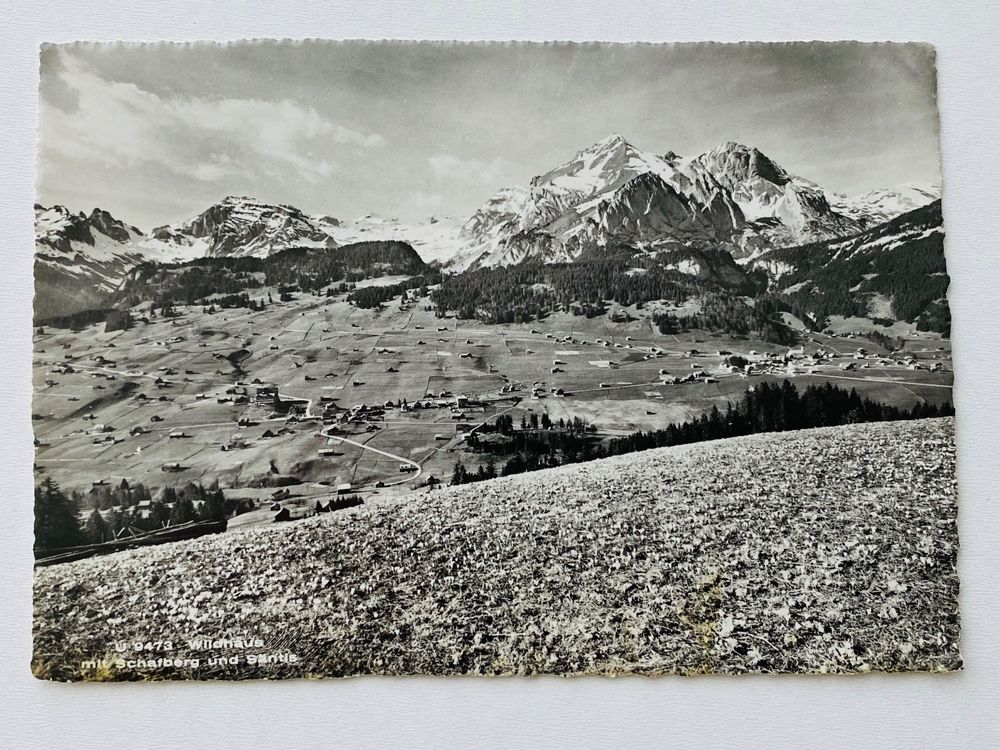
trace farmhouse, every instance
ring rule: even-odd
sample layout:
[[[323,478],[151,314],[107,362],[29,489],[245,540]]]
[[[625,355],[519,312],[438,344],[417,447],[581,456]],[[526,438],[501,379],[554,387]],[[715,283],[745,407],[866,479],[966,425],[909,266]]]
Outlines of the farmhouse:
[[[255,403],[262,405],[272,405],[279,400],[278,390],[277,386],[269,385],[261,385],[256,388],[254,398]]]
[[[338,495],[344,495],[350,493],[352,489],[352,485],[349,483],[341,483],[336,486],[336,491]]]

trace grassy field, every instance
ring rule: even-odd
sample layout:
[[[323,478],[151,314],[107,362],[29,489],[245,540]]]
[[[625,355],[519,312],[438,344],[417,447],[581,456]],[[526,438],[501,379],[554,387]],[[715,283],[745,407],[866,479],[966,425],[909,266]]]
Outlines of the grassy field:
[[[473,461],[455,440],[435,440],[437,434],[454,437],[456,421],[476,425],[507,409],[516,422],[528,414],[546,412],[555,420],[580,416],[606,436],[664,427],[739,398],[757,379],[780,381],[786,377],[801,385],[830,381],[885,402],[907,408],[922,400],[937,402],[951,399],[950,351],[946,341],[912,331],[906,349],[923,364],[943,363],[943,373],[881,365],[849,372],[840,369],[859,345],[879,354],[882,350],[867,340],[811,334],[803,341],[807,353],[822,348],[844,353],[813,375],[763,375],[748,379],[721,372],[722,352],[785,352],[787,347],[701,332],[664,336],[653,328],[647,311],[630,310],[633,320],[622,323],[557,314],[534,324],[493,326],[439,318],[419,305],[391,301],[382,311],[357,309],[341,299],[301,295],[297,300],[270,305],[262,311],[224,310],[209,315],[199,307],[182,308],[178,320],[156,319],[127,331],[104,333],[102,324],[77,332],[50,329],[34,337],[35,430],[38,441],[36,475],[53,477],[65,488],[87,489],[94,481],[123,478],[153,486],[218,480],[229,494],[265,481],[272,467],[301,479],[300,497],[329,494],[329,484],[348,481],[367,496],[391,497],[419,488],[428,476],[449,477],[456,460]],[[217,403],[234,382],[257,380],[279,386],[281,394],[313,402],[332,398],[340,407],[417,399],[444,391],[484,399],[488,404],[455,421],[447,409],[413,412],[388,411],[377,433],[355,425],[345,434],[353,440],[421,464],[421,474],[412,481],[379,488],[374,485],[399,480],[398,461],[365,449],[349,448],[340,456],[318,457],[326,442],[312,421],[287,426],[288,433],[265,439],[263,433],[286,425],[258,407]],[[659,370],[681,377],[696,369],[708,371],[718,382],[663,385]],[[505,383],[519,383],[519,402],[497,400]],[[94,444],[96,425],[104,425],[117,442]],[[226,453],[219,449],[238,434],[246,446]],[[245,350],[238,372],[225,356]],[[68,359],[75,373],[56,373],[53,368]],[[180,462],[184,470],[165,475],[162,465]],[[246,429],[237,426],[242,416],[257,422]],[[172,382],[168,388],[155,385],[157,375]],[[665,352],[647,360],[649,346]],[[171,432],[184,432],[188,437],[170,439]],[[147,433],[129,436],[136,425]],[[109,368],[99,357],[117,362]]]
[[[572,674],[936,670],[960,668],[953,419],[859,425],[756,436],[638,453],[446,490],[266,528],[253,528],[36,570],[33,673],[57,680],[341,676],[364,673],[568,673]],[[171,642],[171,650],[133,653],[122,657],[198,659],[198,666],[134,668],[117,663],[114,641]],[[238,638],[261,641],[251,650],[191,646],[190,638]],[[273,664],[247,664],[248,654],[271,656]],[[242,662],[209,664],[210,658],[236,655]]]

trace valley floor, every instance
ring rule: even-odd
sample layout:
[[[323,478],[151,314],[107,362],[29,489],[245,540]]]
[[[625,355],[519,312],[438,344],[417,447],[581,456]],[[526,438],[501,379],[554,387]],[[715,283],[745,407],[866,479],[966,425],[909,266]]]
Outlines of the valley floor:
[[[827,381],[900,409],[952,399],[950,342],[934,335],[907,331],[905,351],[891,354],[866,338],[803,333],[802,347],[806,356],[823,349],[830,356],[823,364],[769,365],[749,379],[723,369],[724,352],[759,359],[767,354],[783,355],[789,347],[699,331],[664,336],[651,322],[649,310],[628,309],[628,322],[558,313],[531,324],[485,325],[473,320],[438,319],[425,303],[388,302],[382,310],[358,309],[342,299],[304,295],[257,310],[227,309],[208,314],[199,306],[180,308],[179,318],[154,318],[129,330],[106,332],[102,323],[77,332],[51,328],[35,336],[33,425],[37,439],[36,478],[52,477],[65,490],[89,491],[94,483],[143,483],[150,487],[218,482],[229,499],[263,501],[263,508],[238,519],[238,523],[270,524],[274,474],[296,481],[284,505],[298,515],[333,495],[336,484],[348,483],[369,502],[425,490],[428,479],[448,480],[458,460],[473,468],[486,458],[464,448],[461,434],[506,412],[515,422],[547,414],[555,422],[579,417],[594,426],[602,439],[691,420],[715,406],[722,410],[756,383],[791,380],[801,388]],[[284,417],[251,402],[258,383],[276,386],[283,396],[308,402],[313,416],[332,404],[339,416],[357,405],[465,395],[474,403],[458,410],[448,401],[426,410],[389,409],[382,415],[339,424],[337,435],[351,442],[328,439],[317,420],[286,424]],[[697,370],[713,376],[697,382],[669,385],[662,377],[685,378]],[[245,382],[251,404],[232,403],[236,381]],[[249,353],[236,370],[225,357],[241,350]],[[865,360],[854,356],[858,346],[868,347]],[[420,469],[403,474],[401,464]]]
[[[944,670],[960,669],[954,423],[951,418],[861,425],[763,435],[650,451],[412,496],[406,502],[364,507],[268,528],[254,528],[36,570],[33,673],[57,680],[342,676],[366,673],[567,673],[572,674]],[[116,663],[114,641],[167,641],[173,650],[137,656],[199,659],[198,666],[133,668]],[[261,639],[254,651],[208,650],[187,643],[196,637]],[[274,656],[273,664],[250,666],[245,658],[256,651]],[[207,664],[210,656],[241,656],[241,664]],[[99,665],[82,666],[83,660],[108,658]]]

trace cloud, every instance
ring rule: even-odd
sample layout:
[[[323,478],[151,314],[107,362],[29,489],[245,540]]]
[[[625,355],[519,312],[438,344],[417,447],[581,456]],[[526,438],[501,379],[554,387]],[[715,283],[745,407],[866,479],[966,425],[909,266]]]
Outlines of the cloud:
[[[330,156],[333,146],[364,150],[385,146],[385,139],[377,133],[363,133],[326,119],[313,108],[287,100],[185,97],[165,97],[130,83],[104,80],[72,55],[61,55],[60,83],[74,94],[75,106],[62,107],[43,100],[40,115],[40,152],[47,160],[63,156],[122,168],[153,162],[180,176],[204,182],[218,182],[228,178],[268,176],[314,182],[327,179],[340,169]]]
[[[472,159],[465,159],[452,155],[445,154],[429,157],[428,162],[433,173],[437,178],[478,185],[498,182],[507,164],[503,158],[497,158],[487,161]]]
[[[408,195],[408,204],[423,211],[438,212],[447,206],[447,197],[439,193],[416,190]]]

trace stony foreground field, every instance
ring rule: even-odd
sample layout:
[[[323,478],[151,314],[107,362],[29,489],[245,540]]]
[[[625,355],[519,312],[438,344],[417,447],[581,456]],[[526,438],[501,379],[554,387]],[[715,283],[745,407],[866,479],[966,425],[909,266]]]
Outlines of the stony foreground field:
[[[35,675],[54,679],[239,678],[348,675],[363,673],[655,673],[945,670],[960,669],[954,431],[953,419],[862,425],[758,436],[641,453],[430,493],[393,505],[360,509],[270,528],[248,530],[41,569],[35,573]],[[81,660],[113,657],[115,641],[170,642],[171,651],[131,652],[122,658],[198,658],[179,667],[127,667],[113,659],[84,667]],[[263,647],[210,649],[189,644],[192,638],[259,638]],[[239,664],[207,664],[213,654],[235,658]],[[258,653],[272,664],[251,664]]]

